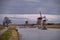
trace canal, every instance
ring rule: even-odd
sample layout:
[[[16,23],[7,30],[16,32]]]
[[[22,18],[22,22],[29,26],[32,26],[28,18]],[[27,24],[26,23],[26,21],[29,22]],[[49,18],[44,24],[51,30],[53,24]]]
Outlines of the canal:
[[[47,30],[43,30],[36,28],[18,28],[20,27],[17,28],[19,33],[19,38],[22,40],[60,40],[60,29],[58,29],[48,28]]]

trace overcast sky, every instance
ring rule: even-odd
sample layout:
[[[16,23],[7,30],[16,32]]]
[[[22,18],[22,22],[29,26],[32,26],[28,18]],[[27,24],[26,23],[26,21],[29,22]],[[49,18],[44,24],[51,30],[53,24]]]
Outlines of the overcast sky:
[[[23,23],[24,24],[27,19],[29,22],[30,23],[37,23],[37,18],[41,15],[37,14],[0,14],[0,23],[1,25],[5,16],[6,18],[6,16],[10,18],[13,24],[14,23],[19,23],[17,24]],[[44,16],[46,16],[47,23],[60,23],[60,15],[56,15],[46,14],[42,14],[42,18]]]
[[[40,10],[42,13],[53,14],[60,14],[60,0],[0,0],[0,13],[25,13],[23,14],[27,13],[31,14],[29,13],[36,13],[34,14],[39,13]]]
[[[47,18],[48,19],[48,22],[51,22],[52,23],[53,22],[53,23],[60,23],[60,19],[59,19],[60,18],[60,0],[0,0],[0,23],[2,23],[3,22],[3,19],[2,19],[4,17],[7,16],[7,17],[11,17],[12,16],[12,17],[21,17],[21,18],[28,17],[30,23],[30,22],[33,23],[36,22],[38,16],[39,17],[39,13],[41,11],[42,14],[45,15]],[[18,20],[16,18],[15,23],[18,22],[20,23],[19,21],[21,20],[22,21],[21,19],[18,19]],[[26,15],[23,15],[23,14],[26,14]],[[12,15],[12,13],[14,14]],[[6,14],[7,13],[7,14]],[[22,14],[22,15],[21,15]],[[27,15],[28,14],[28,15]],[[32,14],[33,14],[33,15]],[[36,15],[36,16],[35,16]],[[17,21],[16,21],[17,20]],[[18,21],[19,20],[19,21]]]

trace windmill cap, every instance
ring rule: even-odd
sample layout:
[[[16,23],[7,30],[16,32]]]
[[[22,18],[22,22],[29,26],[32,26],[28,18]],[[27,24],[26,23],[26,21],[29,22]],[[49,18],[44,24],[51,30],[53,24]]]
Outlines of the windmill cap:
[[[37,18],[40,19],[42,19],[42,17]]]

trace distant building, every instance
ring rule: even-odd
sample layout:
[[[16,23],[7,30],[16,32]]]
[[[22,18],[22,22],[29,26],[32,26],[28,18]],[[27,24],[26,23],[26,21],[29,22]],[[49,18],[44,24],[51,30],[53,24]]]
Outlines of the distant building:
[[[26,26],[28,23],[28,21],[25,21]]]

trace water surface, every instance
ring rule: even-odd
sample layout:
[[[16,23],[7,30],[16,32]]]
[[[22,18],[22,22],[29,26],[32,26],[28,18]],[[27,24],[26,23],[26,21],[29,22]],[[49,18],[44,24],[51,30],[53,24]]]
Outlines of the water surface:
[[[60,29],[51,29],[43,30],[36,28],[18,28],[18,31],[20,35],[22,40],[60,40]],[[19,36],[19,38],[20,38],[20,37]]]

